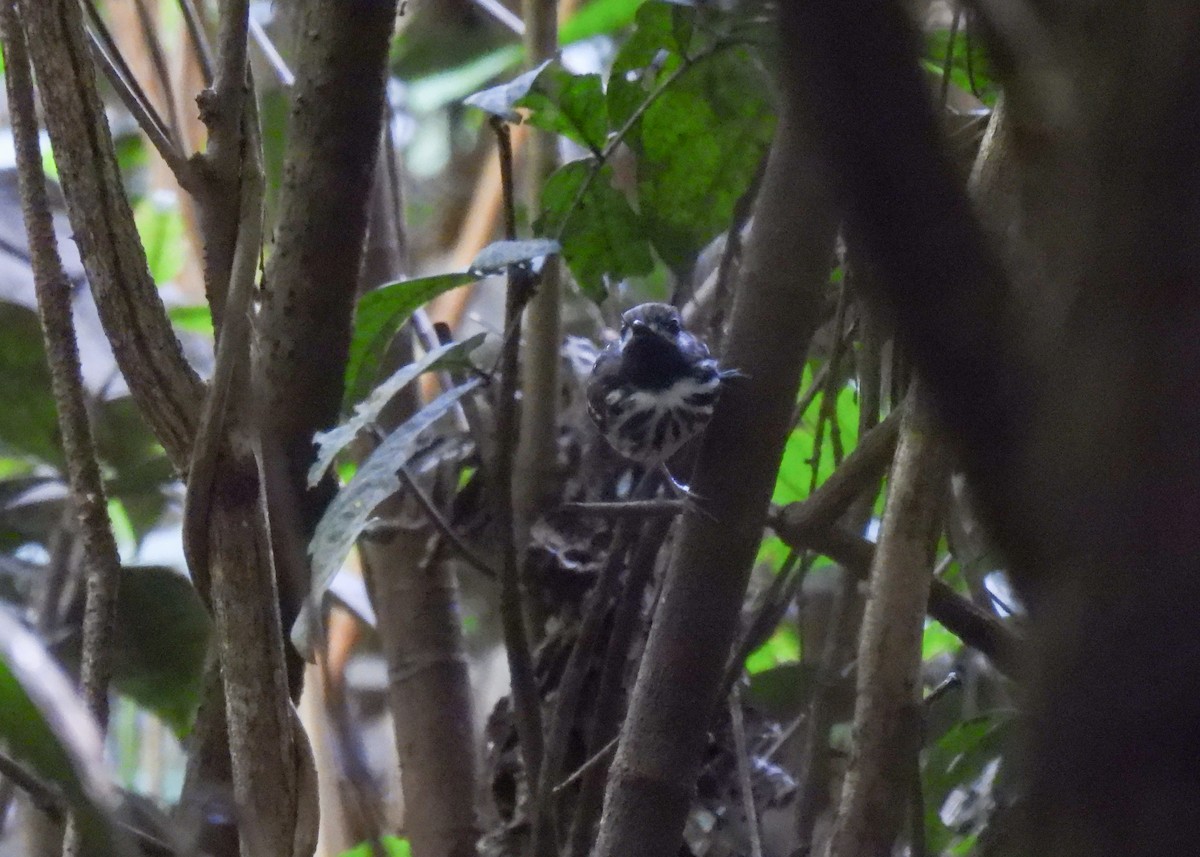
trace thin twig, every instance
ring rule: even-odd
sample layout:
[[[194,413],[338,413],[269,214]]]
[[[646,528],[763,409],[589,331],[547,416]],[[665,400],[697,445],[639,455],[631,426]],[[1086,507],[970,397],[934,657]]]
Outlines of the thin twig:
[[[739,785],[742,795],[743,808],[749,835],[751,857],[764,857],[758,816],[753,793],[749,755],[745,731],[744,717],[739,686],[735,685],[728,697],[728,704]]]
[[[41,812],[56,820],[60,820],[66,805],[65,797],[52,785],[44,782],[28,771],[21,764],[0,752],[0,773],[6,780],[25,792],[31,804]]]
[[[211,86],[214,78],[214,63],[212,51],[200,13],[195,4],[194,0],[178,0],[180,10],[185,22],[189,36],[205,86]]]
[[[782,619],[803,583],[816,558],[815,552],[797,550],[793,549],[762,595],[734,648],[726,669],[726,674],[722,684],[722,696],[728,696],[745,668],[745,660],[766,641]]]
[[[509,270],[505,317],[508,334],[504,343],[500,362],[501,380],[496,412],[497,460],[493,469],[497,518],[503,562],[501,577],[501,614],[512,688],[513,706],[526,776],[531,792],[540,779],[544,748],[540,702],[525,623],[519,574],[519,552],[515,543],[512,474],[517,436],[517,389],[518,385],[521,315],[532,291],[532,279],[529,270],[513,265]],[[502,120],[493,119],[491,125],[498,139],[507,238],[514,239],[516,234],[512,149],[509,129]]]
[[[833,423],[835,467],[841,463],[841,448],[840,429],[836,422],[836,400],[840,391],[841,381],[838,364],[844,347],[843,330],[848,301],[848,278],[843,276],[833,322],[833,344],[828,361],[829,371],[822,397],[813,446],[811,465],[810,495],[816,488],[820,469],[826,423]]]
[[[829,477],[805,500],[788,504],[771,512],[769,525],[777,531],[788,544],[794,546],[803,542],[807,533],[825,528],[841,517],[855,500],[880,479],[891,461],[897,442],[901,409],[897,409],[878,425],[862,437],[857,447]]]
[[[963,12],[961,4],[956,4],[947,41],[946,53],[940,85],[939,96],[939,113],[944,113],[947,107],[949,90],[956,40]]]
[[[675,516],[687,510],[687,501],[675,499],[652,499],[605,502],[601,501],[591,502],[575,502],[565,503],[559,506],[559,511],[597,517],[618,519],[657,516]]]
[[[740,262],[742,251],[742,232],[752,215],[766,167],[767,159],[765,153],[752,180],[735,204],[722,255],[718,266],[712,302],[713,309],[708,326],[708,343],[715,354],[720,354],[724,333],[726,309],[731,300],[733,288],[732,277],[734,262]]]
[[[127,88],[132,96],[141,103],[160,129],[166,132],[166,124],[128,65],[113,36],[98,9],[95,0],[86,0],[82,4],[90,24],[87,28],[90,37],[101,46],[110,59],[121,83],[113,83],[120,88]]]
[[[249,32],[262,54],[275,73],[278,80],[284,87],[290,89],[295,85],[295,76],[261,25],[255,19],[249,18]]]
[[[635,522],[624,520],[618,524],[606,562],[587,599],[578,633],[559,682],[557,698],[552,714],[541,783],[533,820],[533,855],[551,853],[554,836],[555,811],[549,792],[559,777],[576,721],[585,681],[590,672],[594,649],[598,642],[613,599],[617,595],[622,571],[626,568],[626,556],[640,528]],[[657,487],[659,471],[651,469],[642,476],[631,495],[635,498],[653,494]]]
[[[793,413],[791,424],[791,431],[795,430],[799,425],[808,409],[817,396],[824,388],[826,380],[830,373],[830,365],[827,360],[817,372],[809,386],[799,398]]]
[[[182,150],[173,142],[169,133],[155,110],[134,80],[125,76],[121,69],[124,64],[118,53],[115,59],[106,48],[95,30],[88,28],[87,33],[93,58],[141,129],[172,172],[181,186],[187,187],[191,180],[191,169]],[[85,4],[85,8],[91,9],[91,4]]]
[[[619,735],[613,738],[571,774],[553,789],[553,794],[556,796],[588,774],[607,759],[615,750],[619,742]]]
[[[135,7],[143,39],[150,57],[166,107],[166,124],[175,145],[178,149],[183,150],[183,139],[174,94],[174,89],[157,29],[145,0],[135,0]]]
[[[24,218],[26,223],[39,312],[65,456],[72,500],[83,545],[87,576],[80,682],[84,699],[103,731],[108,721],[108,686],[111,676],[111,646],[121,565],[116,543],[110,528],[106,497],[87,411],[71,303],[71,285],[62,264],[45,185],[33,92],[33,82],[27,47],[14,4],[7,2],[4,6],[4,50],[6,61],[6,78]]]
[[[773,760],[779,751],[795,733],[804,722],[807,716],[807,712],[801,712],[788,723],[780,732],[762,754],[762,758],[767,761]]]
[[[422,507],[433,525],[461,555],[467,563],[492,581],[498,579],[499,575],[477,552],[464,542],[437,508],[433,501],[419,485],[406,465],[402,465],[397,472],[407,488]]]

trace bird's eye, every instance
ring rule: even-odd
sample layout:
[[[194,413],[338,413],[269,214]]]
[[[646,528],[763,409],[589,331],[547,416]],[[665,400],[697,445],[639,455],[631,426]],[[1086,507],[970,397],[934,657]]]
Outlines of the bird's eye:
[[[678,335],[681,331],[681,326],[679,320],[672,318],[665,322],[664,327],[667,332],[673,336]]]

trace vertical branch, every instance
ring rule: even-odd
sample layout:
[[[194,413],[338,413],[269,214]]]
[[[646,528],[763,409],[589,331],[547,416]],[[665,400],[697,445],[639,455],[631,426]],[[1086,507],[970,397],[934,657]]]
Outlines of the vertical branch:
[[[870,587],[859,650],[857,697],[854,724],[855,745],[829,850],[834,857],[866,857],[889,852],[903,823],[912,793],[912,773],[919,748],[919,703],[922,636],[948,472],[944,451],[918,395],[910,395],[899,441],[880,538],[871,569]]]
[[[120,561],[109,523],[107,505],[85,402],[71,303],[71,287],[59,255],[45,185],[33,95],[33,84],[26,44],[13,3],[5,3],[3,11],[3,27],[6,79],[24,217],[28,234],[36,293],[67,467],[72,500],[78,520],[87,571],[81,676],[84,699],[103,730],[108,718],[108,686],[111,670],[109,646],[114,618]]]
[[[474,801],[464,796],[475,794],[478,777],[471,694],[454,563],[446,560],[441,537],[431,537],[431,526],[398,527],[387,533],[361,539],[358,545],[388,669],[388,695],[405,805],[405,833],[415,857],[463,857],[474,852],[479,833]],[[399,177],[389,131],[385,131],[382,158],[376,169],[367,251],[362,274],[364,290],[395,280],[404,270],[403,212],[399,202]],[[415,387],[408,387],[381,414],[379,429],[388,432],[420,409],[420,398]],[[390,355],[395,365],[380,367],[386,372],[412,360],[412,341],[404,336]],[[375,513],[386,518],[399,515],[405,498],[398,496],[387,500]],[[421,491],[401,464],[401,477],[415,496]]]
[[[86,588],[80,680],[84,699],[102,731],[108,722],[108,688],[111,675],[111,646],[121,563],[108,518],[107,504],[85,402],[79,354],[72,314],[70,283],[61,263],[45,186],[34,101],[32,74],[26,45],[14,3],[4,3],[1,23],[6,69],[6,85],[15,145],[23,214],[27,230],[39,312],[65,457],[71,497],[84,550]],[[73,822],[68,828],[64,853],[68,857],[79,857],[83,843]]]
[[[369,200],[383,124],[387,55],[397,12],[397,0],[304,0],[295,11],[298,37],[294,67],[295,76],[273,253],[268,259],[256,325],[259,349],[254,382],[273,540],[283,556],[295,558],[277,567],[286,624],[293,617],[307,587],[308,571],[304,547],[336,487],[331,480],[309,492],[306,475],[314,454],[312,434],[336,423],[342,399],[344,373],[367,228]]]
[[[522,755],[531,792],[539,781],[543,754],[542,717],[522,605],[518,548],[515,537],[513,477],[517,426],[517,393],[522,312],[529,300],[533,285],[531,274],[526,267],[510,267],[505,313],[505,339],[500,361],[501,382],[496,410],[497,461],[494,469],[495,497],[503,560],[501,572],[501,618],[511,678],[514,711]],[[494,118],[490,121],[498,139],[507,238],[515,238],[515,208],[512,172],[512,150],[508,127],[502,120]],[[531,793],[531,800],[536,804],[537,797]]]
[[[630,560],[623,594],[616,606],[592,711],[587,750],[592,757],[601,754],[602,748],[613,741],[618,733],[626,699],[626,679],[630,657],[636,639],[644,630],[643,616],[646,591],[651,584],[659,553],[668,537],[674,519],[665,518],[647,523]],[[609,764],[602,758],[581,775],[582,780],[569,833],[567,853],[573,857],[586,857],[594,838],[594,829],[601,810]]]
[[[3,28],[6,80],[19,175],[23,213],[28,234],[38,305],[67,466],[69,484],[85,552],[87,582],[81,682],[84,698],[103,730],[108,720],[107,689],[110,673],[108,644],[111,634],[120,562],[108,520],[106,502],[84,399],[78,350],[72,317],[70,286],[59,256],[45,187],[28,55],[14,4],[4,4]]]
[[[183,470],[190,454],[202,397],[201,382],[187,363],[149,271],[131,211],[123,189],[111,137],[85,40],[79,4],[73,0],[17,0],[43,104],[46,128],[49,133],[73,229],[103,325],[119,365],[144,417],[176,466]]]
[[[600,857],[635,854],[672,854],[678,849],[712,715],[738,625],[741,606],[790,423],[805,355],[820,317],[821,294],[826,281],[834,229],[822,170],[815,164],[809,140],[791,105],[785,105],[768,163],[731,317],[725,362],[747,376],[727,383],[703,440],[691,485],[704,500],[704,512],[686,512],[630,703],[628,716],[611,773],[595,853]],[[747,442],[745,426],[755,425],[754,443]],[[796,210],[806,212],[802,227],[797,229]]]
[[[209,132],[206,151],[191,160],[198,178],[193,188],[203,244],[205,290],[216,328],[220,330],[224,321],[230,274],[238,236],[241,172],[245,143],[243,122],[245,118],[248,92],[247,33],[249,18],[249,0],[223,0],[217,39],[217,58],[211,85],[197,96],[200,117]]]
[[[514,496],[518,543],[523,546],[530,526],[539,511],[556,470],[557,456],[557,417],[560,395],[559,388],[561,333],[561,261],[555,258],[546,261],[535,295],[530,299],[525,321],[525,351],[522,369],[522,401],[520,433],[514,477]],[[532,68],[554,55],[557,49],[557,0],[523,0],[527,65]],[[534,129],[527,152],[525,202],[530,212],[539,211],[542,185],[558,165],[558,139],[556,134]]]

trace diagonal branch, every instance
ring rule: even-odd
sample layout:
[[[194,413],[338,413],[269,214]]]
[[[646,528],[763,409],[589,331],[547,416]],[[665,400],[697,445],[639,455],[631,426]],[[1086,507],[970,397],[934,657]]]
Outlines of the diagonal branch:
[[[834,238],[833,215],[821,170],[813,168],[812,145],[796,117],[784,109],[770,154],[731,316],[726,360],[747,374],[726,386],[702,442],[691,485],[705,500],[705,513],[685,513],[629,706],[626,724],[611,772],[595,852],[600,857],[635,854],[672,854],[678,850],[712,715],[740,618],[740,611],[795,404],[804,357],[820,319],[821,298]],[[745,426],[755,425],[756,441],[747,444]],[[795,229],[797,209],[806,211],[802,229]]]
[[[519,553],[514,530],[513,473],[517,431],[517,397],[522,313],[532,293],[532,274],[526,269],[510,266],[505,311],[505,339],[500,360],[501,385],[496,406],[497,460],[493,469],[497,526],[500,533],[502,555],[500,608],[507,656],[510,670],[514,711],[522,756],[533,803],[538,802],[534,784],[539,783],[544,751],[541,712],[523,607],[519,570]],[[506,238],[515,239],[515,206],[512,175],[512,149],[508,126],[494,118],[492,124],[498,139],[505,210]]]
[[[103,730],[108,720],[108,685],[111,675],[111,643],[121,562],[109,523],[106,496],[100,472],[83,389],[79,354],[71,308],[71,285],[61,262],[46,191],[33,95],[33,83],[27,48],[14,5],[7,2],[2,10],[6,80],[19,177],[23,213],[27,229],[38,305],[65,456],[72,501],[78,520],[87,569],[81,676],[84,699]]]
[[[194,0],[179,0],[179,7],[185,22],[188,33],[205,85],[211,86],[215,75],[212,51],[200,12],[197,7]]]
[[[38,306],[67,467],[69,485],[86,564],[86,587],[80,679],[84,699],[103,731],[108,724],[108,686],[112,675],[112,646],[121,564],[108,516],[107,503],[85,401],[77,341],[72,315],[71,285],[60,259],[45,185],[33,95],[33,79],[23,32],[20,28],[14,3],[3,6],[3,35],[7,90],[16,152],[23,213],[27,228]],[[73,818],[67,832],[64,855],[75,857],[81,853],[83,843]]]
[[[68,213],[103,325],[117,360],[144,417],[176,466],[183,471],[189,458],[199,416],[203,385],[185,359],[148,268],[146,259],[121,182],[110,131],[97,89],[78,3],[73,0],[18,0],[44,108],[44,115],[68,207]]]

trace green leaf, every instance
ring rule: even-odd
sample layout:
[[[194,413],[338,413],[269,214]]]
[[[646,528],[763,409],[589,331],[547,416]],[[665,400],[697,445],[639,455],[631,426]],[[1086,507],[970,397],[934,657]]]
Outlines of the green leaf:
[[[818,422],[824,392],[816,396],[787,440],[777,479],[772,501],[781,504],[807,499],[813,476],[813,461]],[[835,408],[841,433],[844,454],[849,455],[857,444],[859,408],[853,388],[848,385],[838,390]],[[828,478],[835,468],[831,434],[834,428],[831,422],[826,425],[816,474],[818,485]],[[801,388],[801,394],[808,389],[814,376],[813,368],[819,364],[811,363],[805,367]]]
[[[386,835],[381,837],[379,841],[383,846],[385,854],[389,857],[411,857],[411,850],[408,839]],[[373,857],[374,853],[369,842],[364,842],[341,853],[338,857]]]
[[[94,416],[93,427],[99,459],[103,463],[107,490],[111,499],[120,500],[138,541],[159,522],[168,501],[168,493],[177,480],[177,475],[161,446],[146,425],[131,395],[100,402],[93,410]]]
[[[515,106],[528,108],[530,112],[526,121],[538,128],[565,136],[582,145],[598,155],[604,146],[608,131],[608,115],[600,75],[596,74],[574,75],[555,62],[544,68],[526,94],[515,102]]]
[[[6,610],[0,608],[0,712],[0,743],[8,754],[38,778],[61,789],[73,809],[83,842],[82,853],[101,857],[130,853],[114,822],[117,795],[104,764],[102,739],[93,718],[73,690],[70,682],[38,639]]]
[[[546,239],[532,239],[530,240],[505,240],[493,242],[481,250],[469,266],[469,271],[476,276],[505,272],[509,266],[529,263],[536,259],[561,252],[561,247],[558,241]]]
[[[958,723],[923,752],[922,773],[926,803],[926,833],[931,853],[938,853],[948,844],[950,833],[941,822],[940,810],[954,788],[969,786],[980,776],[986,765],[1000,755],[1011,732],[1013,721],[1010,712],[994,711],[986,715]]]
[[[813,664],[789,661],[750,674],[746,699],[766,716],[782,721],[789,721],[806,708],[816,685],[816,668]]]
[[[0,399],[4,404],[0,411],[0,454],[30,456],[59,467],[63,461],[58,439],[59,434],[55,402],[51,393],[50,375],[45,356],[40,325],[35,313],[21,306],[9,303],[0,303],[0,381]]]
[[[611,68],[607,93],[608,112],[613,128],[621,128],[655,88],[664,75],[674,70],[681,63],[683,50],[676,40],[676,17],[694,15],[693,10],[658,0],[649,0],[639,8],[636,17],[636,29],[619,51]]]
[[[310,651],[309,628],[315,617],[314,609],[377,506],[401,487],[397,469],[418,450],[423,433],[449,412],[461,398],[473,392],[483,382],[477,376],[444,393],[392,432],[359,467],[354,477],[334,498],[318,523],[309,547],[312,563],[312,582],[310,595],[291,631],[292,640],[298,650],[307,655]]]
[[[184,235],[185,229],[182,217],[176,204],[165,202],[161,195],[150,194],[138,202],[134,212],[136,225],[144,247],[150,272],[154,279],[160,286],[175,279],[182,269],[184,260]]]
[[[481,333],[465,341],[447,343],[425,354],[422,358],[402,367],[374,389],[364,401],[355,406],[354,414],[344,423],[329,431],[316,433],[314,440],[318,448],[317,456],[308,473],[309,486],[314,487],[321,481],[339,452],[351,443],[366,426],[374,421],[385,406],[406,386],[425,372],[452,364],[469,365],[467,355],[482,343],[487,334]]]
[[[435,297],[451,289],[474,282],[479,278],[466,272],[430,276],[385,285],[364,294],[358,301],[346,370],[344,403],[346,409],[366,395],[377,374],[379,362],[394,335],[415,310]]]
[[[800,642],[798,633],[795,627],[789,624],[781,624],[767,641],[748,657],[745,664],[746,671],[752,675],[783,664],[800,661]]]
[[[644,0],[591,0],[577,9],[560,29],[559,38],[561,44],[568,44],[598,35],[611,33],[632,23]]]
[[[168,309],[168,316],[176,328],[183,331],[206,335],[210,337],[214,337],[214,326],[210,308],[206,305],[175,307]]]
[[[972,78],[980,100],[989,106],[993,106],[1000,90],[995,82],[995,72],[985,45],[981,39],[966,39],[964,31],[960,29],[955,39],[953,59],[951,65],[951,82],[965,92],[973,92]],[[925,35],[925,50],[922,62],[928,72],[940,80],[943,75],[949,43],[950,29],[944,28],[928,31]]]
[[[606,282],[651,272],[654,264],[641,219],[621,193],[612,186],[612,168],[604,165],[589,183],[589,177],[595,169],[595,160],[587,159],[566,164],[550,176],[542,190],[542,213],[534,229],[540,234],[557,234],[562,245],[562,254],[576,280],[586,295],[599,303],[606,295]]]
[[[514,123],[520,123],[520,116],[514,110],[516,103],[528,93],[543,70],[551,64],[552,60],[547,60],[534,68],[523,73],[510,81],[481,91],[469,96],[462,101],[465,105],[478,108],[490,114]]]
[[[961,649],[962,645],[961,640],[937,622],[932,620],[927,620],[923,634],[922,649],[922,659],[926,660],[945,653],[953,654]]]
[[[169,568],[154,566],[122,567],[119,589],[113,648],[113,681],[116,689],[159,716],[182,738],[190,732],[200,700],[204,666],[211,626],[210,618],[195,588],[185,576]]]
[[[770,90],[765,76],[746,48],[726,48],[700,61],[682,75],[646,109],[630,142],[637,154],[638,198],[642,214],[655,248],[671,268],[690,267],[700,249],[730,225],[735,204],[752,182],[773,136],[775,116],[765,94]]]
[[[520,45],[512,44],[500,48],[470,60],[463,65],[414,80],[409,86],[407,100],[409,108],[415,113],[429,113],[463,99],[520,62],[523,52]]]

